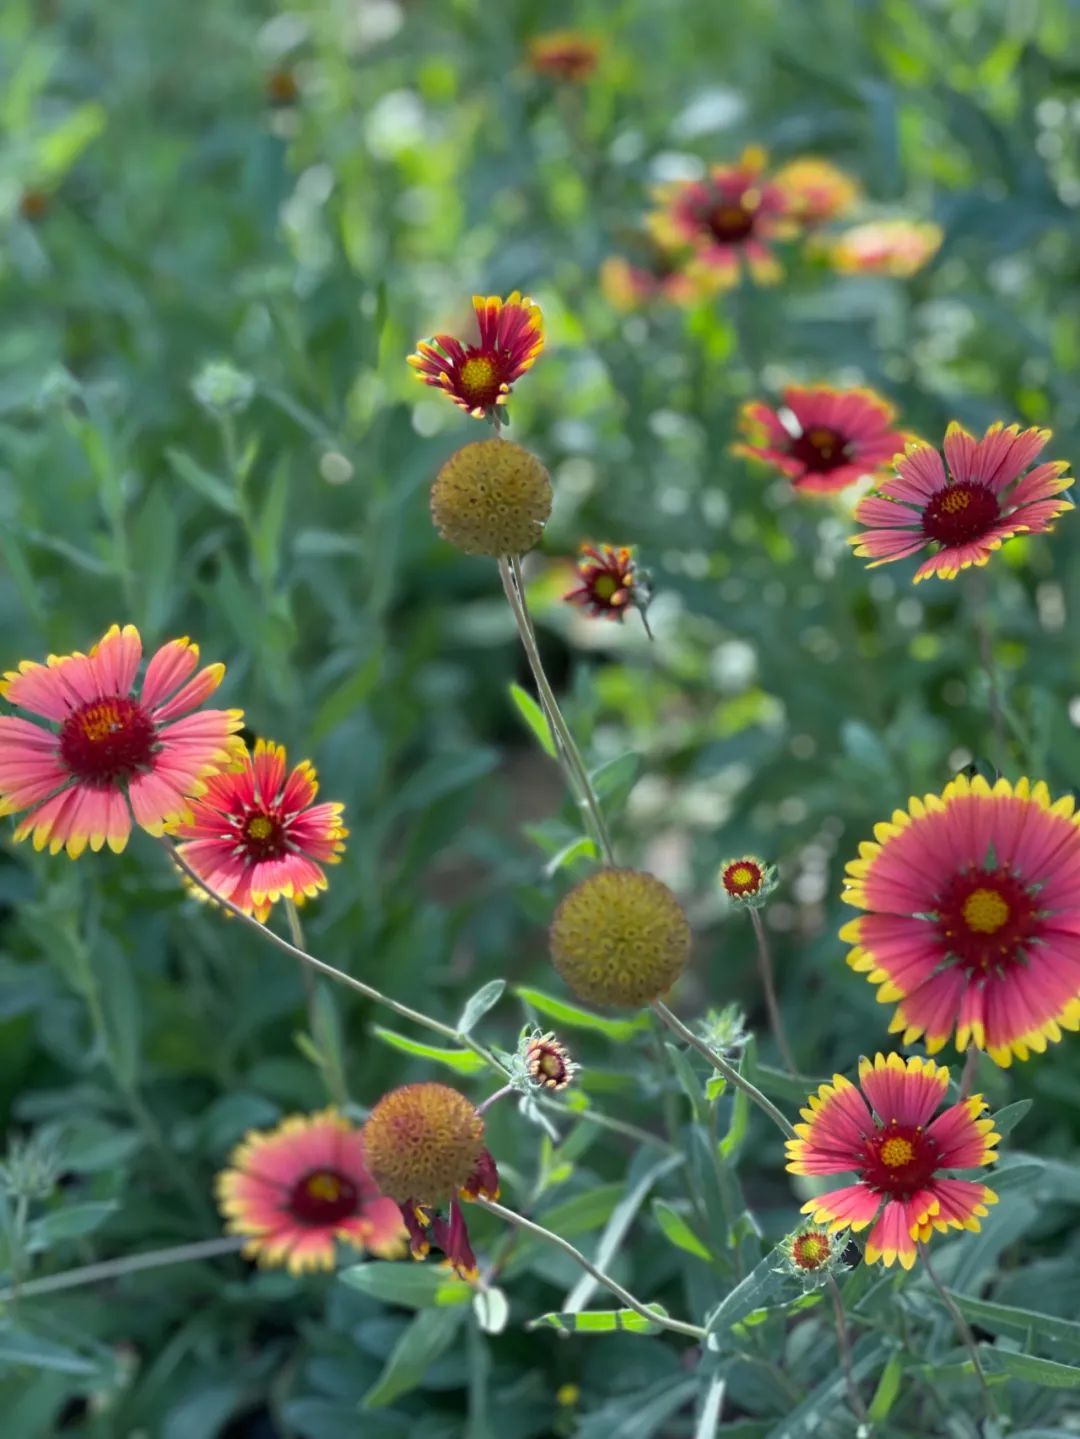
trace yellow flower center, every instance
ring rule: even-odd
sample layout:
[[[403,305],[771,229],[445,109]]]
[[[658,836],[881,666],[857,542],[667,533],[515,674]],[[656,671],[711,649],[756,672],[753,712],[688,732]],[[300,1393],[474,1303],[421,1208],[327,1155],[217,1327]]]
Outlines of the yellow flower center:
[[[906,1139],[898,1137],[889,1137],[881,1146],[880,1157],[883,1164],[890,1169],[901,1168],[911,1162],[914,1157],[914,1149],[911,1143]]]
[[[273,824],[266,816],[258,815],[250,820],[247,826],[247,833],[249,837],[259,840],[268,838],[273,833]]]
[[[940,511],[951,514],[961,511],[967,508],[971,500],[971,493],[966,489],[962,489],[957,487],[946,492],[939,502]]]
[[[93,743],[99,743],[124,728],[125,722],[116,703],[106,701],[89,706],[80,717],[79,721],[83,734],[87,740]]]
[[[833,453],[835,441],[835,435],[831,430],[820,428],[814,428],[809,431],[806,438],[813,447],[825,458],[829,458]]]
[[[489,390],[495,381],[495,372],[493,363],[488,357],[477,356],[466,360],[461,370],[461,383],[464,390],[471,395]]]
[[[610,599],[618,587],[617,581],[610,574],[603,574],[594,581],[593,588],[596,595],[600,598],[606,600]]]
[[[973,891],[964,902],[962,909],[963,918],[969,929],[979,933],[992,934],[1004,926],[1010,918],[1010,909],[1004,898],[994,889],[980,888]]]
[[[341,1198],[343,1193],[343,1185],[341,1179],[336,1175],[329,1172],[319,1171],[312,1174],[306,1182],[306,1188],[310,1198],[333,1203]]]
[[[729,876],[730,881],[737,885],[745,885],[753,882],[754,876],[751,870],[747,866],[742,865],[734,867]]]

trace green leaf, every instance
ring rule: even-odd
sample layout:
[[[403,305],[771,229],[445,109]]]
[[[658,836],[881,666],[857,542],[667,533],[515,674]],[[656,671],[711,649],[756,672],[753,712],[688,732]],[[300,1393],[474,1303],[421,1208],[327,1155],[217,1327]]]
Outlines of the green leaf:
[[[0,1333],[0,1365],[23,1366],[79,1376],[97,1375],[101,1367],[98,1363],[74,1350],[24,1330],[9,1329]]]
[[[954,1293],[952,1298],[966,1319],[993,1333],[1001,1333],[1027,1340],[1031,1336],[1039,1336],[1049,1341],[1062,1343],[1080,1355],[1080,1322]]]
[[[58,1242],[81,1237],[94,1231],[113,1213],[120,1207],[117,1201],[102,1201],[72,1205],[44,1214],[29,1227],[28,1246],[35,1251],[46,1248]]]
[[[484,1333],[496,1335],[504,1332],[509,1316],[509,1303],[502,1288],[495,1286],[473,1292],[472,1306],[474,1315],[480,1328]]]
[[[632,752],[627,752],[604,763],[590,773],[594,789],[606,809],[617,812],[622,808],[641,771],[643,763],[641,756]]]
[[[465,1005],[457,1025],[460,1034],[469,1034],[478,1022],[500,999],[506,987],[506,980],[499,978],[492,980],[485,984],[471,996]]]
[[[707,1118],[702,1084],[687,1055],[677,1046],[665,1042],[665,1048],[670,1063],[680,1085],[690,1102],[693,1118],[696,1123],[704,1123]]]
[[[348,1267],[337,1276],[351,1287],[381,1301],[417,1309],[451,1307],[468,1303],[475,1293],[473,1286],[452,1276],[436,1265],[426,1265],[403,1261],[371,1261]]]
[[[280,462],[275,470],[257,521],[253,527],[252,542],[253,554],[258,572],[266,585],[271,582],[277,570],[281,540],[285,525],[290,490],[288,465]]]
[[[57,181],[63,177],[82,153],[106,128],[106,112],[103,106],[95,102],[87,102],[74,110],[54,129],[36,144],[35,166],[42,181]]]
[[[714,1074],[706,1081],[705,1091],[707,1099],[712,1102],[721,1097],[727,1088],[727,1081],[722,1075]]]
[[[698,1237],[682,1215],[663,1199],[654,1198],[652,1202],[652,1212],[666,1238],[678,1248],[705,1260],[711,1260],[711,1253]]]
[[[874,1422],[882,1422],[887,1418],[899,1393],[903,1367],[903,1355],[897,1351],[890,1358],[882,1372],[868,1411],[868,1418]]]
[[[608,1221],[623,1194],[624,1186],[620,1181],[611,1184],[594,1185],[582,1193],[543,1211],[540,1217],[544,1227],[566,1238],[597,1230]]]
[[[371,1033],[392,1047],[402,1052],[439,1063],[462,1074],[474,1074],[486,1068],[485,1062],[480,1056],[469,1050],[444,1048],[413,1040],[394,1031],[376,1025],[371,1028]]]
[[[529,693],[516,683],[510,683],[509,692],[514,705],[545,753],[554,760],[557,756],[556,745],[546,717],[540,705]]]
[[[517,996],[539,1013],[569,1027],[598,1032],[621,1044],[649,1027],[649,1019],[647,1013],[642,1013],[631,1019],[614,1019],[599,1015],[530,987],[517,986],[514,991]]]
[[[1001,1349],[981,1346],[979,1355],[988,1374],[1002,1374],[1047,1388],[1067,1389],[1080,1388],[1080,1368],[1051,1360]]]
[[[165,452],[167,460],[175,475],[202,497],[224,513],[234,517],[239,516],[240,510],[237,496],[233,487],[219,477],[204,469],[184,452],[173,448],[167,448]]]
[[[723,1334],[753,1311],[762,1306],[782,1286],[783,1276],[776,1270],[776,1257],[774,1252],[769,1252],[724,1298],[706,1318],[705,1322],[711,1334],[718,1336]]]
[[[385,1407],[423,1383],[432,1364],[453,1344],[467,1311],[462,1307],[423,1309],[401,1334],[378,1379],[363,1398],[363,1408],[368,1410]]]
[[[660,1326],[646,1319],[631,1308],[615,1310],[596,1310],[580,1312],[555,1312],[545,1314],[529,1322],[525,1327],[530,1330],[546,1325],[561,1332],[588,1334],[623,1332],[638,1334],[654,1334],[660,1332]],[[666,1317],[668,1312],[661,1304],[652,1304],[645,1306]]]
[[[1030,1099],[1023,1099],[1010,1104],[991,1116],[997,1131],[1003,1137],[1009,1134],[1021,1121],[1033,1106],[1034,1101]]]
[[[579,836],[565,844],[550,858],[544,867],[544,876],[550,879],[560,870],[571,864],[578,858],[599,859],[599,853],[595,841],[587,836]]]
[[[436,756],[413,773],[398,789],[392,800],[386,804],[382,817],[383,823],[408,813],[425,810],[438,801],[477,782],[497,765],[499,756],[493,749],[474,748],[463,753]]]
[[[694,1439],[713,1439],[718,1432],[726,1383],[726,1377],[720,1374],[714,1374],[711,1378],[703,1399],[702,1405],[694,1432]]]

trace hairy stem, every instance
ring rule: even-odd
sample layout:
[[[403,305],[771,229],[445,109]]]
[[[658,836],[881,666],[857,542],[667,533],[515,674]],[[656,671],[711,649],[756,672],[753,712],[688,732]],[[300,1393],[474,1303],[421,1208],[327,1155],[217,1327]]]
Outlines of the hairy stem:
[[[787,1138],[795,1138],[795,1131],[780,1110],[755,1086],[724,1058],[695,1034],[659,999],[652,1001],[652,1009],[667,1026],[686,1043],[696,1049],[730,1084],[739,1089],[768,1116]]]
[[[607,824],[580,751],[560,710],[553,690],[545,672],[526,603],[524,582],[518,557],[498,561],[500,577],[537,689],[542,707],[545,713],[571,789],[588,822],[600,850],[609,866],[616,864],[614,850]]]
[[[555,1233],[496,1202],[480,1198],[474,1202],[492,1214],[555,1247],[559,1248],[625,1305],[657,1326],[701,1341],[707,1337],[707,1331],[699,1326],[670,1318],[654,1311],[637,1299],[613,1279],[598,1268],[570,1243]]]
[[[775,988],[772,961],[767,937],[759,909],[751,907],[750,917],[755,937],[759,976],[762,986],[772,1035],[788,1073],[797,1073],[796,1067],[783,1023]]]
[[[867,1420],[867,1412],[854,1377],[850,1339],[840,1290],[833,1275],[829,1274],[827,1278],[833,1309],[838,1350],[845,1381],[850,1406],[858,1421]]]
[[[122,1257],[89,1265],[33,1280],[16,1287],[0,1290],[0,1303],[6,1303],[17,1297],[26,1298],[78,1287],[144,1270],[237,1253],[247,1241],[242,1237],[227,1237],[207,1240]]]
[[[982,1391],[988,1415],[997,1419],[998,1410],[981,1363],[977,1344],[969,1325],[931,1264],[927,1246],[919,1241],[918,1246],[919,1254],[927,1274],[952,1320],[963,1343],[968,1350]]]

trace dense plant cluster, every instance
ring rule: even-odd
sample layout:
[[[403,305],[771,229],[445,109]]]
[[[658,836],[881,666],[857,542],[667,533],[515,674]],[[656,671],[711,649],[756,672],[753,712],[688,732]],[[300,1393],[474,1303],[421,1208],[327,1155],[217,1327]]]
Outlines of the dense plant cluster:
[[[255,19],[230,4],[192,27],[207,64],[186,92],[187,24],[174,6],[136,17],[41,13],[19,0],[2,24],[23,45],[9,87],[0,291],[12,297],[4,559],[0,814],[12,817],[3,851],[0,1070],[8,1140],[0,1172],[0,1407],[12,1434],[299,1436],[757,1436],[1066,1433],[1080,1373],[1074,1100],[1080,1023],[1080,849],[1069,510],[1080,415],[1067,382],[1077,308],[1065,235],[1080,195],[1067,150],[1066,6],[1016,26],[987,5],[997,46],[952,69],[917,6],[877,16],[675,13],[628,7],[629,31],[556,28],[520,6],[498,16],[323,0]],[[124,129],[154,111],[143,150]],[[967,6],[941,9],[961,37]]]

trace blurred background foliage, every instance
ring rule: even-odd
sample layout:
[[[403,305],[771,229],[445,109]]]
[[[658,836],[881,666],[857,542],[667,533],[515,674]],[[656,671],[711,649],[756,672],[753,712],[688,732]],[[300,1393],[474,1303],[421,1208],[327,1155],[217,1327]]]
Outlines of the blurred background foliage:
[[[910,563],[870,575],[847,551],[851,500],[811,500],[729,452],[738,405],[798,379],[873,385],[897,403],[906,426],[936,441],[952,417],[978,428],[998,418],[1052,426],[1052,457],[1080,457],[1080,25],[1070,0],[859,0],[726,6],[394,0],[207,0],[158,4],[7,0],[0,12],[0,621],[4,664],[86,646],[114,620],[137,622],[149,645],[184,632],[228,666],[225,700],[321,770],[324,797],[345,800],[353,837],[327,896],[305,916],[312,950],[394,995],[453,1022],[469,994],[494,976],[556,993],[543,930],[565,878],[547,864],[577,833],[555,769],[533,744],[507,692],[525,673],[492,564],[460,557],[435,538],[426,486],[443,457],[484,430],[414,379],[403,362],[418,337],[465,322],[469,294],[526,290],[544,307],[549,347],[512,399],[512,432],[553,470],[556,512],[528,572],[545,657],[604,789],[622,857],[662,875],[684,897],[696,925],[695,962],[676,999],[684,1015],[740,1001],[770,1062],[745,916],[724,912],[714,881],[722,857],[749,848],[779,862],[783,885],[767,913],[787,1023],[802,1071],[824,1076],[885,1041],[885,1012],[843,962],[839,874],[874,822],[992,748],[971,608],[987,611],[1010,714],[1008,767],[1070,790],[1080,771],[1080,666],[1070,632],[1080,604],[1080,526],[1008,547],[979,581],[910,587]],[[0,1114],[10,1142],[35,1136],[59,1177],[35,1205],[26,1255],[8,1246],[7,1281],[218,1234],[211,1178],[244,1130],[348,1094],[361,1111],[393,1083],[434,1072],[370,1034],[381,1016],[343,990],[306,1012],[302,977],[254,937],[185,900],[160,850],[140,835],[123,857],[48,858],[5,842],[0,860]],[[525,1245],[510,1261],[508,1329],[488,1335],[459,1308],[406,1310],[338,1283],[255,1273],[232,1256],[8,1306],[0,1320],[0,1410],[12,1439],[59,1433],[233,1438],[690,1434],[701,1391],[677,1341],[522,1332],[578,1278],[562,1259]],[[737,157],[747,145],[828,156],[862,183],[866,212],[937,220],[946,236],[933,265],[909,281],[840,275],[792,250],[783,284],[679,308],[613,309],[597,283],[606,256],[631,252],[655,185]],[[652,1153],[581,1123],[555,1151],[509,1111],[491,1124],[511,1203],[536,1206],[591,1252],[613,1235],[617,1269],[639,1294],[713,1303],[793,1222],[797,1204],[772,1134],[721,1107],[750,1203],[733,1247],[661,1243],[673,1221],[645,1196],[685,1193]],[[982,1078],[993,1105],[1034,1100],[1011,1144],[1031,1152],[982,1238],[942,1249],[961,1292],[1068,1317],[1080,1300],[1077,1046],[1068,1041],[1039,1060]],[[846,1433],[838,1389],[819,1363],[829,1330],[772,1317],[727,1371],[730,1434]],[[588,1103],[676,1138],[688,1102],[651,1067],[651,1031],[574,1032]],[[561,603],[582,538],[636,545],[654,581],[653,630],[591,622]],[[528,70],[528,39],[570,22],[600,39],[599,69],[584,85],[562,84]],[[929,1358],[893,1337],[866,1367],[902,1432],[921,1432],[902,1371]],[[1021,1426],[1067,1424],[1069,1391],[1029,1370],[1014,1402]],[[530,1006],[509,996],[483,1021],[487,1039],[510,1046]],[[217,360],[251,377],[250,403],[214,409]],[[1059,1329],[1046,1358],[1070,1357]]]

